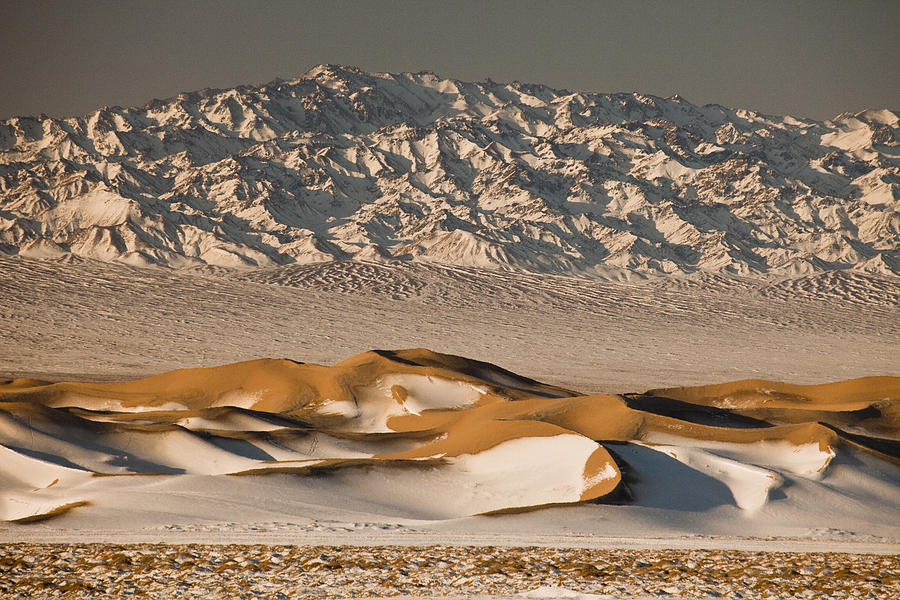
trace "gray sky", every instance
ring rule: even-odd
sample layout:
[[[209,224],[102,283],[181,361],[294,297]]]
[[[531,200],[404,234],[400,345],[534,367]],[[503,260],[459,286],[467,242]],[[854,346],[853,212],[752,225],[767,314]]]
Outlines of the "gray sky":
[[[152,2],[33,2],[0,0],[0,117],[44,113],[56,116],[83,114],[104,105],[132,106],[206,87],[223,87],[297,76],[320,62],[353,65],[372,71],[432,71],[462,80],[528,81],[579,91],[640,92],[666,96],[677,93],[697,104],[714,103],[772,113],[827,118],[842,112],[879,107],[900,109],[900,1],[818,1],[604,2],[340,2],[218,2],[156,0]]]

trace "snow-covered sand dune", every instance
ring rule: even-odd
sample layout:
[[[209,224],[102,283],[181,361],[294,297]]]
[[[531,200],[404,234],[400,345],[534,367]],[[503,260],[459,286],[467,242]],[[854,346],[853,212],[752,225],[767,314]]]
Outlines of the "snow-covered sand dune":
[[[897,373],[900,285],[894,277],[842,272],[781,279],[711,275],[607,281],[407,263],[346,261],[243,272],[148,269],[96,262],[0,257],[0,371],[8,378],[97,382],[123,381],[172,369],[236,362],[244,365],[212,369],[184,394],[185,378],[171,373],[137,384],[7,387],[2,420],[4,519],[59,514],[30,524],[0,522],[0,539],[280,543],[476,543],[691,547],[752,547],[748,537],[763,539],[761,548],[820,543],[816,548],[898,541],[898,466],[882,457],[895,447],[896,417],[891,393],[861,400],[851,388],[823,398],[817,388],[758,382],[686,389],[672,387],[753,378],[811,384]],[[549,383],[546,387],[466,358],[440,366],[439,374],[383,356],[363,355],[332,368],[252,358],[271,355],[331,365],[370,347],[427,347],[486,360]],[[549,504],[541,509],[493,517],[472,514]],[[602,491],[621,477],[612,494]]]
[[[102,523],[105,517],[134,524],[228,521],[244,509],[251,520],[268,511],[302,517],[340,509],[395,523],[439,522],[482,514],[587,502],[603,502],[606,517],[634,507],[671,514],[726,514],[765,526],[784,527],[813,502],[823,512],[866,512],[843,520],[888,524],[877,531],[896,538],[900,482],[900,377],[871,377],[824,385],[798,386],[754,379],[698,388],[659,389],[645,394],[589,395],[541,383],[479,361],[418,349],[366,352],[330,367],[283,360],[263,359],[210,368],[187,369],[122,383],[52,383],[20,378],[0,384],[1,518],[9,522],[31,522],[56,515],[61,521]]]

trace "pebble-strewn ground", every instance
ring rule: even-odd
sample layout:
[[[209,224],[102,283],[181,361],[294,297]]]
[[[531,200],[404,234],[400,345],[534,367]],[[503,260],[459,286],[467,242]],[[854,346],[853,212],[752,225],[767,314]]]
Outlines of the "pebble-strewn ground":
[[[618,597],[675,595],[687,598],[900,598],[900,556],[880,555],[687,550],[609,550],[526,547],[278,546],[272,545],[22,544],[0,546],[0,598],[112,597],[171,598],[336,598],[404,595],[411,596],[510,595],[543,586],[555,586],[595,594],[611,594]]]

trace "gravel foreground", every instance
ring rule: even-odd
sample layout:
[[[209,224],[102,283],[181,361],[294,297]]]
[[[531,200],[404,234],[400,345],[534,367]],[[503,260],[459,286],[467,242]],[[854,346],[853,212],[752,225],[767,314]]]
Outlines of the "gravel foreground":
[[[789,598],[900,598],[900,561],[896,555],[685,550],[614,550],[479,546],[303,546],[279,545],[53,544],[12,543],[0,546],[0,598],[70,598],[97,597],[174,598],[253,598],[494,597],[522,594],[521,598],[583,597],[578,593],[625,598],[647,597],[784,599]],[[558,593],[531,592],[539,588],[560,588]]]

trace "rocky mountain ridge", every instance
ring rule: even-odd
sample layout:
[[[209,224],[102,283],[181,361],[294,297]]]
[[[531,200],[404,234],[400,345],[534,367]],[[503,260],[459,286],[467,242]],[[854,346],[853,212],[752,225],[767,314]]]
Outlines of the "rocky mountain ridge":
[[[900,276],[900,132],[897,111],[872,110],[824,121],[772,116],[714,105],[697,106],[677,96],[665,99],[646,95],[578,93],[525,83],[461,82],[428,73],[367,73],[352,67],[322,65],[293,80],[182,94],[138,108],[106,107],[80,118],[17,117],[0,122],[0,252],[36,257],[83,257],[141,265],[253,267],[347,259],[430,261],[444,264],[601,276],[709,271],[753,275],[783,275],[847,269]]]

